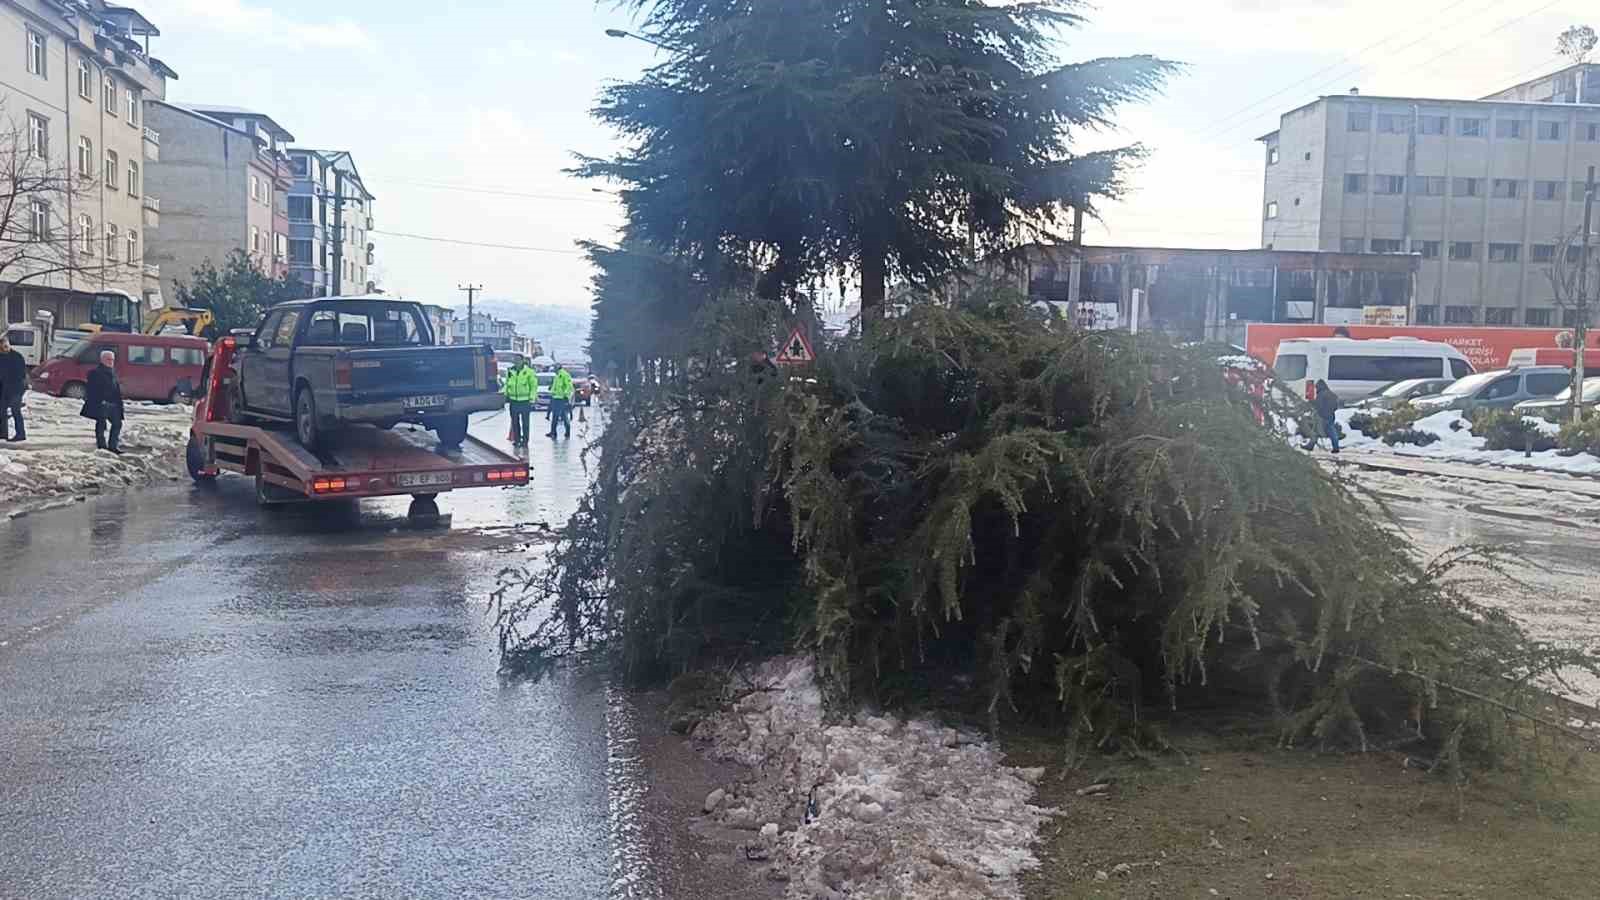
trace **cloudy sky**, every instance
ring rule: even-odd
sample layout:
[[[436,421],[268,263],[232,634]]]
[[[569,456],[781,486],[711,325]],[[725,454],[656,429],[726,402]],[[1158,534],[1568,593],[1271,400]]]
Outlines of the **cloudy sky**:
[[[619,216],[615,202],[561,173],[575,151],[602,155],[613,146],[611,136],[586,116],[599,86],[637,73],[653,59],[652,47],[605,37],[602,30],[630,23],[606,0],[466,0],[453,4],[387,0],[271,0],[130,0],[165,32],[152,49],[181,75],[168,89],[173,101],[247,106],[271,114],[306,146],[350,150],[377,202],[379,276],[387,289],[430,302],[451,302],[463,282],[483,283],[491,297],[585,306],[588,270],[572,241],[613,235]],[[1087,25],[1064,38],[1066,59],[1147,51],[1189,65],[1158,101],[1126,110],[1116,133],[1084,136],[1084,148],[1140,141],[1152,151],[1130,198],[1107,206],[1087,237],[1094,243],[1251,247],[1258,244],[1262,152],[1253,139],[1276,127],[1277,115],[1321,95],[1359,87],[1365,93],[1469,98],[1557,67],[1554,35],[1576,21],[1600,25],[1600,15],[1572,0],[1441,0],[1399,5],[1375,0],[1155,0],[1084,8]]]

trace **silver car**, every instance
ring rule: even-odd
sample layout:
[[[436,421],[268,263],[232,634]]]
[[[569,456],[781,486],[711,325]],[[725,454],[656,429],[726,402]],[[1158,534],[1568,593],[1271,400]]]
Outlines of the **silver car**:
[[[1530,415],[1547,415],[1553,413],[1558,414],[1570,408],[1573,393],[1570,386],[1552,398],[1522,401],[1512,408],[1517,412]],[[1600,404],[1600,377],[1584,378],[1582,397],[1582,404],[1585,409],[1592,409]]]
[[[1411,405],[1428,413],[1450,410],[1469,411],[1488,408],[1509,409],[1524,401],[1550,398],[1560,393],[1571,382],[1570,370],[1563,366],[1529,366],[1475,373],[1455,382],[1439,394],[1414,400]]]
[[[1366,410],[1391,410],[1400,405],[1419,398],[1439,394],[1456,380],[1448,378],[1412,378],[1391,383],[1369,397],[1351,404],[1354,408]]]

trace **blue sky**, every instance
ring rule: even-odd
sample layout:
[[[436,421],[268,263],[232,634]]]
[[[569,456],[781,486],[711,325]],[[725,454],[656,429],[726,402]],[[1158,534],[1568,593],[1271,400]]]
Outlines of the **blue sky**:
[[[450,4],[387,0],[273,0],[131,0],[164,31],[152,49],[182,76],[168,88],[172,100],[246,106],[271,114],[306,146],[352,150],[369,188],[377,195],[379,277],[386,288],[416,299],[448,303],[461,299],[456,285],[471,280],[502,299],[581,306],[588,302],[588,267],[572,250],[573,240],[612,237],[620,218],[615,202],[561,173],[575,151],[602,154],[614,147],[612,136],[586,116],[598,89],[607,81],[629,78],[653,60],[655,51],[645,44],[606,38],[602,30],[631,24],[611,4],[579,0],[471,0]],[[1158,101],[1125,110],[1114,133],[1082,136],[1083,149],[1139,141],[1152,151],[1127,200],[1108,204],[1087,237],[1097,243],[1250,247],[1258,244],[1262,153],[1253,138],[1276,127],[1277,115],[1323,94],[1358,86],[1366,93],[1472,97],[1554,67],[1555,33],[1589,14],[1575,0],[1509,5],[1493,0],[1434,0],[1398,6],[1373,0],[1152,0],[1084,9],[1090,23],[1064,38],[1063,56],[1074,59],[1134,52],[1155,53],[1190,65]],[[422,241],[381,233],[396,232],[560,251],[543,253]]]

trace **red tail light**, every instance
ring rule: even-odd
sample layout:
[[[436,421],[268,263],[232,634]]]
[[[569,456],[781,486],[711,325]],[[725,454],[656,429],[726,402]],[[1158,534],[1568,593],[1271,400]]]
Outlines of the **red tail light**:
[[[325,478],[313,480],[312,486],[314,493],[328,493],[344,491],[349,487],[354,487],[354,483],[349,483],[343,478]]]
[[[335,388],[348,389],[352,386],[352,369],[351,362],[346,359],[336,360],[334,368]]]
[[[487,472],[485,477],[488,482],[495,483],[503,483],[526,482],[528,478],[528,472],[527,468],[516,468],[494,469]]]

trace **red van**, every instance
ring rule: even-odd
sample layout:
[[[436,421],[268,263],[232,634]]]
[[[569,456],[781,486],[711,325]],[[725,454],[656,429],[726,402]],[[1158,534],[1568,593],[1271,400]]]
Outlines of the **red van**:
[[[99,363],[100,352],[110,350],[116,354],[115,371],[125,399],[173,402],[187,389],[199,389],[202,379],[202,369],[210,345],[202,338],[181,335],[165,336],[119,333],[98,333],[79,341],[63,354],[35,368],[30,379],[32,389],[41,393],[78,398],[85,394],[87,374]]]

